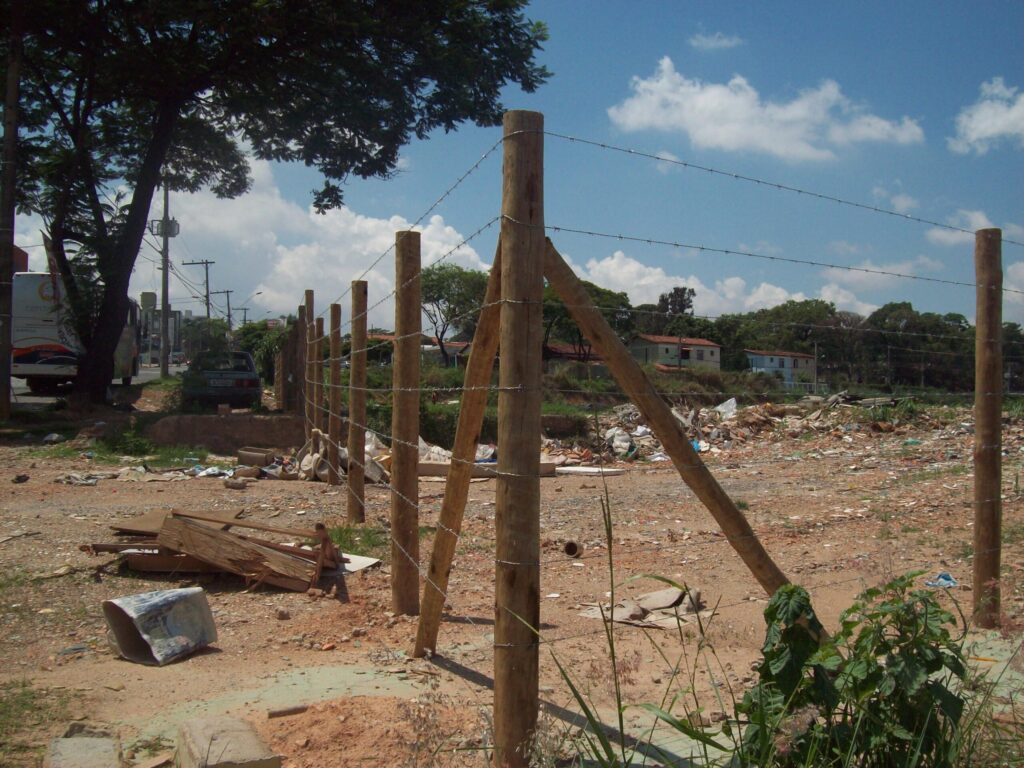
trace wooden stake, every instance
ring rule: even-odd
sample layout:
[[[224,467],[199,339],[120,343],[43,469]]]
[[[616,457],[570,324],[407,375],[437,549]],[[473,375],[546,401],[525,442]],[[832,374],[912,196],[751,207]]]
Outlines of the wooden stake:
[[[294,347],[294,358],[292,362],[292,380],[293,398],[292,405],[296,416],[305,419],[305,371],[307,346],[306,341],[307,332],[306,323],[306,310],[305,305],[300,305],[297,310],[297,321],[293,329]]]
[[[314,427],[322,433],[326,432],[326,414],[324,410],[324,387],[323,366],[325,333],[324,335],[325,325],[323,317],[317,317],[315,321],[313,370],[314,376],[313,384],[314,394]]]
[[[367,360],[367,282],[354,280],[351,285],[352,309],[349,391],[349,408],[347,446],[348,459],[347,478],[347,518],[349,523],[361,523],[365,521],[365,471],[364,466],[365,450]]]
[[[339,456],[339,444],[341,432],[341,306],[333,302],[330,306],[330,343],[329,354],[330,358],[329,389],[328,460],[329,469],[328,480],[330,485],[340,485]]]
[[[563,301],[582,332],[592,343],[595,351],[601,356],[618,383],[638,407],[648,424],[655,433],[683,479],[712,514],[734,549],[769,595],[789,581],[767,553],[745,518],[697,455],[682,428],[644,373],[592,302],[583,285],[552,245],[547,243],[544,275]]]
[[[304,359],[305,363],[303,374],[304,427],[306,440],[310,439],[315,417],[313,406],[314,400],[314,392],[313,383],[315,326],[314,321],[315,316],[314,309],[314,291],[308,288],[305,292],[305,346],[306,350]]]
[[[391,563],[392,610],[397,614],[416,615],[419,611],[418,481],[419,393],[421,343],[420,234],[412,231],[396,232],[396,311],[393,378],[391,493]]]
[[[538,476],[541,432],[542,301],[544,248],[543,151],[543,115],[534,112],[512,111],[505,113],[501,240],[501,311],[498,416],[498,478],[496,484],[496,524],[494,698],[495,764],[504,768],[527,768],[538,715],[538,644],[540,575],[539,520],[540,485]]]
[[[414,650],[414,657],[423,657],[427,649],[434,653],[447,591],[451,566],[460,532],[481,429],[485,412],[495,356],[499,342],[501,250],[500,240],[489,277],[484,305],[480,313],[466,370],[454,445],[426,583],[423,588],[422,607]]]
[[[974,549],[973,572],[973,613],[975,622],[982,628],[993,628],[999,624],[1001,609],[1000,574],[1001,548],[1001,420],[1003,378],[1002,359],[1002,298],[1001,229],[978,229],[975,242],[976,296],[977,315],[976,326],[974,476]]]

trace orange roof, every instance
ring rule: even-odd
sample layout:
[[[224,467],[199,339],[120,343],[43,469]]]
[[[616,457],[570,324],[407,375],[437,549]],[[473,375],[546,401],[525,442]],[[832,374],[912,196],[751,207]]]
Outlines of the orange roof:
[[[788,357],[793,357],[813,359],[814,355],[803,353],[777,350],[773,351],[769,350],[765,350],[745,349],[744,352],[749,354],[765,356]]]
[[[699,338],[664,336],[645,334],[639,334],[635,337],[657,344],[681,344],[691,346],[708,346],[721,347],[721,345],[705,339]]]

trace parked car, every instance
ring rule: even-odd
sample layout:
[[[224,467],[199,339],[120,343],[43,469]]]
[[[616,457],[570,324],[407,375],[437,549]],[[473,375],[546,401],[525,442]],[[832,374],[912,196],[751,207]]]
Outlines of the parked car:
[[[169,361],[171,364],[178,365],[186,363],[185,356],[183,352],[171,352]]]
[[[261,383],[253,358],[248,352],[235,351],[226,353],[199,353],[183,376],[182,393],[183,404],[229,404],[233,407],[256,407],[261,403],[262,393]]]

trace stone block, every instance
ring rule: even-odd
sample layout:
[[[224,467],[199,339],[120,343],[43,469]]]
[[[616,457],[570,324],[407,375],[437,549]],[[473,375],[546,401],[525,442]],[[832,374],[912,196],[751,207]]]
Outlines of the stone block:
[[[251,724],[243,720],[228,716],[214,716],[188,720],[179,728],[177,764],[179,768],[281,768],[281,757],[273,753],[261,739]]]
[[[113,737],[73,736],[52,739],[44,763],[44,768],[118,768],[122,765],[119,741]]]

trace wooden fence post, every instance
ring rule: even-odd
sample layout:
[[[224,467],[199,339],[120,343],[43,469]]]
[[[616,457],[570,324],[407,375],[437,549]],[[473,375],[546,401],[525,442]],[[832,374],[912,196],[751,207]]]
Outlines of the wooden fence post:
[[[330,485],[340,485],[339,458],[339,444],[341,432],[341,306],[333,302],[330,306],[329,388],[328,439],[328,481]]]
[[[769,595],[789,581],[765,550],[746,519],[700,459],[668,406],[654,388],[640,367],[593,304],[581,282],[549,242],[546,249],[545,276],[557,292],[581,330],[604,360],[616,380],[637,406],[660,441],[680,475],[715,518],[731,545]]]
[[[294,358],[292,362],[293,382],[292,380],[293,394],[292,405],[295,415],[301,419],[305,419],[305,370],[306,348],[306,310],[305,305],[300,305],[297,310],[297,321],[293,329],[294,347]]]
[[[420,259],[420,233],[411,231],[396,232],[396,309],[393,375],[391,469],[391,568],[392,610],[397,614],[416,615],[419,611],[418,478],[419,398],[421,340]]]
[[[977,230],[975,243],[976,297],[976,345],[974,468],[974,517],[973,614],[975,622],[984,629],[998,626],[1001,610],[1000,572],[1001,552],[1001,421],[1003,378],[1002,355],[1002,296],[1001,229],[993,228]]]
[[[313,407],[314,403],[314,346],[315,332],[314,293],[313,289],[306,289],[305,294],[305,317],[306,325],[304,333],[306,353],[304,358],[305,366],[303,374],[304,425],[306,441],[310,440],[315,414]]]
[[[484,418],[495,356],[498,347],[500,314],[500,283],[501,263],[500,242],[489,277],[486,294],[473,339],[465,375],[455,439],[427,579],[423,587],[421,612],[413,655],[422,658],[427,650],[436,651],[437,638],[448,586],[450,571],[463,519],[477,446]]]
[[[347,479],[347,519],[349,523],[361,523],[365,521],[365,504],[364,481],[366,406],[367,362],[367,281],[353,281],[351,285],[352,307],[349,388],[347,450],[348,456]]]
[[[537,112],[512,111],[505,113],[501,237],[501,311],[498,413],[498,476],[496,484],[496,518],[494,700],[495,764],[504,768],[527,768],[538,716],[539,624],[540,563],[539,532],[541,408],[543,262],[545,246],[543,183],[543,116]]]
[[[323,367],[325,332],[324,317],[317,317],[315,322],[314,357],[313,361],[314,375],[313,387],[314,391],[314,427],[324,434],[327,430],[327,421],[324,410],[324,384]]]

